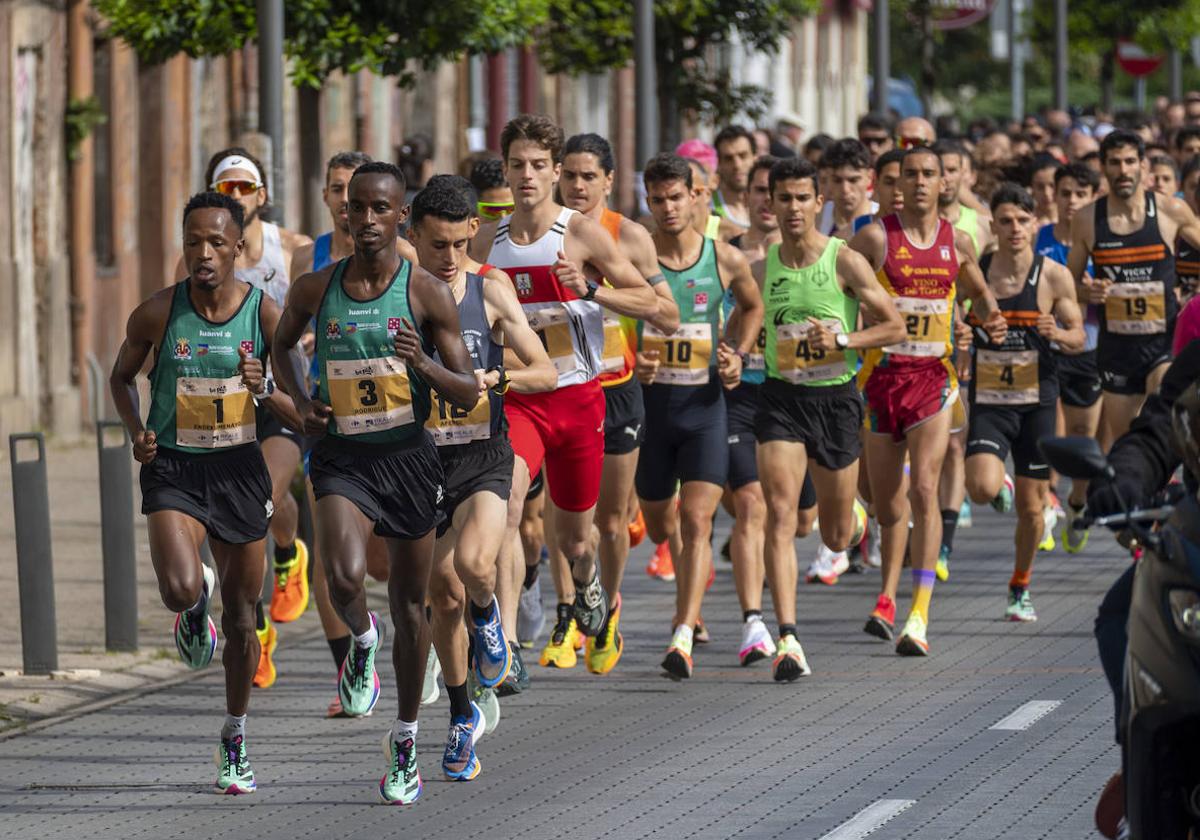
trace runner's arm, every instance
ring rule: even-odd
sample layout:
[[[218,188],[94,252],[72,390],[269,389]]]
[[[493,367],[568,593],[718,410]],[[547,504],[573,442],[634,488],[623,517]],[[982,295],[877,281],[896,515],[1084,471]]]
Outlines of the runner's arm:
[[[294,251],[289,268],[289,277],[293,283],[302,276],[310,271],[312,267],[315,245],[311,242],[301,246]]]
[[[487,222],[482,224],[468,246],[468,255],[481,264],[486,263],[492,246],[499,222]],[[416,264],[417,260],[411,260]]]
[[[1200,248],[1200,219],[1184,201],[1173,197],[1169,199],[1165,198],[1161,200],[1166,206],[1168,211],[1178,226],[1177,236],[1184,239],[1195,248]]]
[[[983,329],[994,343],[1001,343],[1007,333],[1007,324],[974,256],[974,248],[968,235],[957,230],[955,236],[956,249],[958,253],[959,266],[956,282],[958,300],[967,299],[971,300],[972,306],[971,312],[980,320]]]
[[[739,330],[736,336],[730,335],[731,342],[739,354],[753,350],[763,323],[765,308],[759,287],[747,259],[741,251],[725,243],[717,242],[716,247],[717,262],[721,275],[729,278],[728,286],[734,297],[739,315]]]
[[[1070,272],[1062,266],[1049,260],[1043,260],[1044,277],[1053,295],[1052,314],[1039,316],[1039,333],[1058,344],[1063,352],[1070,355],[1082,353],[1086,342],[1086,335],[1083,325],[1083,317],[1075,296],[1075,285]]]
[[[170,311],[172,292],[165,290],[154,295],[139,305],[131,314],[127,322],[126,336],[120,348],[110,376],[109,385],[115,408],[135,444],[140,441],[146,430],[141,418],[136,378],[157,341],[161,339]]]
[[[485,301],[496,317],[496,322],[503,336],[505,347],[510,349],[523,366],[508,368],[506,372],[510,382],[510,390],[520,393],[543,392],[553,390],[557,385],[557,372],[539,338],[530,326],[516,296],[509,279],[493,279],[490,271],[484,282]]]
[[[565,261],[562,253],[555,268],[561,282],[582,298],[589,290],[582,271],[565,274],[558,267],[573,264],[590,266],[609,283],[595,289],[594,301],[614,312],[642,320],[657,318],[659,311],[658,298],[642,274],[622,252],[607,231],[595,221],[576,213],[571,218],[569,230],[571,237],[564,246],[569,249]]]
[[[849,248],[840,248],[837,259],[837,273],[847,293],[858,299],[864,314],[863,321],[864,327],[849,334],[847,348],[858,349],[881,347],[902,341],[906,334],[905,325],[890,295],[885,291],[872,271],[867,259],[859,253]]]
[[[1103,303],[1106,296],[1103,291],[1105,283],[1094,280],[1087,275],[1087,266],[1094,239],[1094,217],[1095,203],[1080,209],[1073,218],[1071,224],[1071,245],[1068,255],[1067,267],[1076,285],[1077,300],[1084,303]]]
[[[651,235],[641,226],[633,222],[623,223],[621,227],[622,244],[635,267],[651,286],[656,295],[657,309],[656,315],[645,320],[664,334],[672,334],[680,325],[680,315],[678,306],[663,275],[657,260],[657,254]]]
[[[469,411],[478,402],[482,383],[475,373],[470,356],[464,344],[455,299],[447,284],[414,265],[410,279],[410,289],[413,314],[417,322],[414,330],[402,329],[396,336],[397,353],[409,367],[443,397],[459,408]],[[405,334],[415,332],[428,337],[443,363],[437,362],[425,353],[419,341],[405,352],[401,352]]]
[[[306,374],[304,365],[298,362],[290,352],[315,316],[329,279],[332,269],[328,268],[318,272],[306,274],[294,281],[289,290],[286,306],[277,321],[271,341],[270,354],[275,359],[274,372],[278,387],[291,397],[298,413],[303,416],[310,401],[306,386]]]
[[[286,425],[301,434],[304,433],[303,422],[291,397],[278,387],[269,397],[259,400],[259,404],[263,405],[275,415]],[[272,344],[282,313],[277,304],[264,294],[260,310],[260,320],[267,346],[268,358],[272,358]],[[273,370],[287,368],[290,364],[300,364],[303,370],[303,363],[291,357],[299,353],[294,344],[284,360],[274,359]]]
[[[882,225],[878,223],[871,223],[863,227],[849,242],[849,247],[866,258],[873,272],[879,271],[883,266],[886,256],[886,234]]]

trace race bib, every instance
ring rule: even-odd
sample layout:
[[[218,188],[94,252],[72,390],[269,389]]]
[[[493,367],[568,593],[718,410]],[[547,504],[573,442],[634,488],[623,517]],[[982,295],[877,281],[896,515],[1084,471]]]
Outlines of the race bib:
[[[409,380],[405,364],[396,356],[380,358],[336,361],[331,360],[326,362],[326,377],[334,418],[338,432],[345,435],[355,435],[387,430],[412,423],[413,413]]]
[[[565,307],[560,304],[544,304],[528,305],[524,310],[530,325],[539,336],[556,370],[560,375],[575,371],[577,366],[573,340],[571,318]]]
[[[884,348],[884,352],[919,357],[943,358],[948,355],[950,328],[950,301],[946,299],[931,299],[904,297],[895,297],[894,302],[906,325],[907,338],[902,342]]]
[[[713,349],[712,324],[682,324],[672,335],[666,335],[647,323],[643,327],[642,350],[658,350],[660,365],[655,379],[656,383],[697,386],[709,383]]]
[[[975,382],[975,402],[979,404],[1004,405],[1010,406],[1035,404],[1039,403],[1039,381],[1038,350],[1012,351],[997,351],[978,349],[976,353]]]
[[[848,371],[844,350],[825,350],[812,347],[806,337],[811,326],[807,323],[792,323],[776,326],[776,354],[780,376],[787,381],[797,384],[833,378]],[[836,319],[820,319],[824,326],[836,333],[843,332],[841,322]]]
[[[766,346],[767,338],[766,327],[761,328],[753,350],[750,351],[744,370],[753,371],[761,371],[765,370],[765,360],[764,353]]]
[[[462,444],[489,438],[491,421],[490,402],[487,394],[482,395],[474,407],[467,412],[434,393],[431,413],[425,424],[437,446],[441,446]]]
[[[182,446],[215,449],[250,443],[256,440],[256,422],[253,402],[239,375],[227,378],[180,377],[176,381],[176,444]]]
[[[605,310],[603,317],[604,338],[601,365],[601,373],[621,373],[625,367],[625,337],[620,320],[617,316]]]
[[[1162,334],[1166,332],[1166,310],[1162,282],[1146,282],[1142,283],[1115,283],[1108,287],[1108,296],[1105,301],[1106,328],[1109,333],[1127,335],[1147,335]]]

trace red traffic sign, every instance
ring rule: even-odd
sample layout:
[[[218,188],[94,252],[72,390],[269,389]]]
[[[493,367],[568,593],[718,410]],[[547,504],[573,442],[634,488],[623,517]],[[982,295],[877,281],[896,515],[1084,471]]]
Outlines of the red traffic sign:
[[[991,12],[996,0],[934,0],[932,7],[934,20],[933,25],[937,28],[944,31],[961,29],[970,26],[987,18]]]
[[[1151,55],[1147,53],[1135,42],[1129,39],[1122,38],[1117,40],[1116,55],[1117,63],[1128,74],[1135,77],[1143,77],[1152,74],[1164,61],[1164,55]]]

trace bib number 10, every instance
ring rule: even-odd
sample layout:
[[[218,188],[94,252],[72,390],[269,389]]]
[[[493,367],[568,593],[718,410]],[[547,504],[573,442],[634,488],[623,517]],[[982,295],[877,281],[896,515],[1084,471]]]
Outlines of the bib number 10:
[[[686,340],[676,341],[668,340],[665,342],[666,356],[666,365],[672,365],[679,364],[684,365],[689,364],[692,356],[692,345],[690,341]]]

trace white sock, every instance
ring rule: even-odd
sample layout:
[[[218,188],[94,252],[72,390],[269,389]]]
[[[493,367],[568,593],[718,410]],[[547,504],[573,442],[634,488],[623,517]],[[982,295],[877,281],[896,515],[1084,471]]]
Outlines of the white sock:
[[[392,725],[391,736],[394,742],[402,743],[410,738],[415,742],[418,730],[418,721],[408,722],[401,719],[397,718]]]
[[[378,642],[378,633],[375,625],[372,620],[368,629],[364,634],[354,636],[355,642],[358,647],[363,648],[373,647]]]
[[[681,635],[685,638],[688,645],[692,644],[694,632],[692,627],[684,625],[680,625],[676,627],[675,634],[676,637],[680,637]]]
[[[245,727],[247,716],[244,714],[239,716],[235,715],[227,714],[224,726],[222,727],[221,736],[223,740],[231,740],[240,736],[244,738],[245,734]]]

